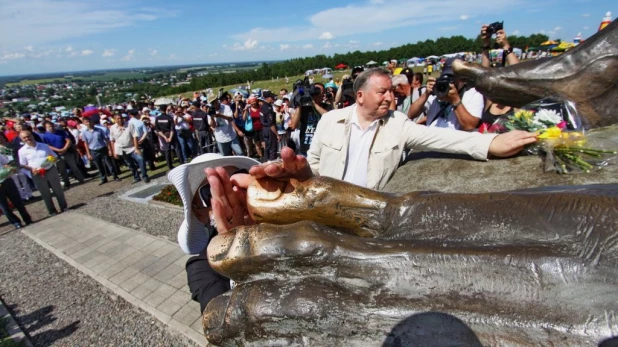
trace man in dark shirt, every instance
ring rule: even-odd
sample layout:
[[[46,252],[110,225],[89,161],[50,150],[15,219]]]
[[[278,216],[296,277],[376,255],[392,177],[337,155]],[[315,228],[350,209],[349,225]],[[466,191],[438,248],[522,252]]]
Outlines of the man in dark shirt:
[[[155,132],[159,139],[160,147],[163,152],[165,156],[166,162],[169,170],[173,169],[173,164],[172,166],[173,158],[172,147],[175,137],[174,118],[169,113],[173,112],[171,108],[167,108],[166,112],[157,117],[155,121]]]
[[[70,180],[67,171],[67,165],[75,177],[80,183],[83,183],[85,178],[78,166],[75,147],[71,140],[64,131],[56,129],[53,123],[49,122],[45,122],[44,124],[46,132],[42,134],[42,139],[58,156],[57,167],[62,179],[65,189],[70,187]]]
[[[260,109],[260,121],[263,126],[262,130],[265,144],[265,154],[264,156],[265,160],[275,160],[277,157],[278,142],[280,138],[276,128],[276,114],[272,106],[277,95],[267,90],[262,93],[263,98],[266,102],[263,103]]]
[[[212,153],[212,141],[208,117],[208,113],[211,105],[205,102],[201,104],[201,109],[197,109],[192,115],[193,119],[193,125],[196,132],[196,137],[198,141],[198,145],[200,154],[208,153]]]
[[[324,87],[320,82],[313,85],[319,93],[312,95],[313,102],[312,106],[302,106],[297,108],[295,113],[292,117],[292,128],[296,129],[300,128],[300,145],[299,154],[306,156],[312,141],[314,133],[321,116],[331,110],[332,110],[332,105],[323,103]]]

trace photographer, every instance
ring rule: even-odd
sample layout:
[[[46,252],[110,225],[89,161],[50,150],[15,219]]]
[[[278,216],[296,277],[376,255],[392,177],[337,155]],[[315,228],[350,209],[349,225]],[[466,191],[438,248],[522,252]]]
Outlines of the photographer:
[[[311,96],[311,105],[296,105],[296,111],[292,117],[291,125],[293,129],[300,129],[300,154],[306,156],[312,141],[314,132],[321,117],[323,115],[332,109],[332,105],[329,105],[322,102],[324,95],[324,85],[317,83],[310,88],[309,93]]]
[[[502,22],[497,22],[489,25],[483,25],[481,28],[481,39],[483,43],[482,52],[482,66],[489,67],[491,66],[491,60],[489,56],[489,52],[491,48],[491,38],[494,33],[496,36],[495,43],[497,47],[503,48],[502,63],[502,67],[508,62],[509,65],[513,65],[519,63],[519,60],[513,51],[513,47],[508,43],[506,32],[504,31]]]
[[[412,104],[408,113],[408,118],[413,119],[421,115],[425,103],[431,94],[435,94],[436,98],[432,103],[427,112],[427,118],[426,125],[432,127],[449,128],[457,130],[471,131],[475,129],[479,126],[484,106],[484,99],[482,95],[473,88],[467,85],[465,81],[455,77],[452,67],[453,57],[445,62],[444,68],[442,73],[435,83],[431,82],[427,82],[427,90],[416,102]]]
[[[485,99],[484,111],[481,118],[482,122],[491,125],[501,116],[513,110],[513,107],[498,104],[487,98]],[[513,52],[513,48],[509,43],[504,29],[503,28],[495,32],[496,37],[495,41],[498,46],[502,47],[503,51],[503,64],[507,61],[509,65],[513,65],[519,63],[519,60]],[[481,28],[481,38],[483,42],[482,61],[482,66],[487,67],[491,67],[491,61],[489,56],[489,52],[491,45],[491,34],[494,30],[495,23],[490,25],[483,25]]]
[[[352,71],[352,75],[344,75],[342,79],[342,83],[335,96],[335,102],[336,108],[343,108],[355,104],[355,94],[353,90],[353,84],[356,78],[360,73],[364,71],[364,68],[360,66],[355,66]]]

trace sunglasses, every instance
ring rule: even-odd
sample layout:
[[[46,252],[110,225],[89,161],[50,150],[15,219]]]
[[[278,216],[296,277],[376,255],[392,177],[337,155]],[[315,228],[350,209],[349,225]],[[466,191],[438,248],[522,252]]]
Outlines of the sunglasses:
[[[211,203],[212,195],[209,183],[206,183],[198,188],[199,195],[203,206],[206,208],[210,208],[211,207]],[[233,172],[230,176],[231,177],[237,174],[248,174],[248,170],[244,169],[240,169],[238,170]]]

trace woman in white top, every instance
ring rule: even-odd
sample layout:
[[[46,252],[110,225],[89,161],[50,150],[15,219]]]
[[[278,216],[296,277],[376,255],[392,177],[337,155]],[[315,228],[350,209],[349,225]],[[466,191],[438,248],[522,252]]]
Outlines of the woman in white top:
[[[198,156],[194,145],[190,122],[192,121],[192,117],[181,110],[177,110],[174,117],[174,123],[180,149],[179,154],[181,155],[180,160],[182,165],[185,161],[189,162],[192,157]]]

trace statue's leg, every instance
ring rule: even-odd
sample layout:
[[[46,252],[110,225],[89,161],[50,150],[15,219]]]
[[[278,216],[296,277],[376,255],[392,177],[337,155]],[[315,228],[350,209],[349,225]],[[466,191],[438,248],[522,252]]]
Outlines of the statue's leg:
[[[587,266],[580,258],[560,255],[544,247],[477,245],[454,247],[412,242],[369,239],[348,235],[308,222],[285,226],[263,224],[238,229],[214,239],[208,247],[209,260],[214,269],[240,283],[230,292],[213,300],[204,313],[205,333],[212,343],[283,345],[381,345],[393,329],[408,318],[416,322],[404,329],[408,336],[428,335],[430,330],[418,321],[425,312],[446,312],[446,317],[438,318],[440,330],[432,333],[451,336],[453,316],[461,319],[470,330],[460,329],[456,333],[467,339],[476,336],[483,344],[528,343],[571,345],[588,345],[610,336],[618,329],[617,312],[618,284],[614,266]],[[462,340],[467,344],[474,340]]]

